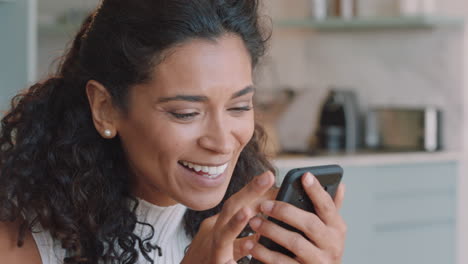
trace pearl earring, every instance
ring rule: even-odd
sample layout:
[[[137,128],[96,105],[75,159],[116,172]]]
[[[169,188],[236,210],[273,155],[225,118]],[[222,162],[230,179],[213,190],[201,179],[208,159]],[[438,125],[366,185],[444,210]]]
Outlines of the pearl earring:
[[[104,130],[104,135],[109,138],[113,135],[112,134],[111,130],[107,129]]]

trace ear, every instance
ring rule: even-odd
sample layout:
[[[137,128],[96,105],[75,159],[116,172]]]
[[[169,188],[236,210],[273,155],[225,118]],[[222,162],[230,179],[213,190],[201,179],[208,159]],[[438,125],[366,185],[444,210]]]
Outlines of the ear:
[[[111,96],[107,90],[103,85],[96,81],[91,80],[86,83],[86,91],[92,114],[93,121],[96,129],[101,136],[109,139],[114,137],[117,133],[118,110],[113,105]]]

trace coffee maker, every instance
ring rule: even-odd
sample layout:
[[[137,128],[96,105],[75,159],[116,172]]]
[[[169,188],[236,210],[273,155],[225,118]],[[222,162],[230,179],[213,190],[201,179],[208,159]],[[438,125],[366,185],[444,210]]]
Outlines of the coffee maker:
[[[321,151],[330,152],[352,152],[356,151],[360,143],[360,116],[356,94],[352,90],[335,89],[331,89],[322,106],[319,120],[319,127],[317,133],[318,147]]]

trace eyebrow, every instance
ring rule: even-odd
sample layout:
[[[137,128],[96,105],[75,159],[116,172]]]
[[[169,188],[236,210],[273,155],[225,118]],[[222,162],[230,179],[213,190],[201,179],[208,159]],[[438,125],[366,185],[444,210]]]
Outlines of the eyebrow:
[[[163,103],[173,101],[178,101],[199,102],[204,102],[208,101],[208,97],[206,96],[192,95],[175,95],[177,96],[167,97],[162,97],[157,100],[157,103]],[[255,88],[251,85],[243,89],[234,93],[231,97],[231,99],[237,98],[249,93],[255,92]]]

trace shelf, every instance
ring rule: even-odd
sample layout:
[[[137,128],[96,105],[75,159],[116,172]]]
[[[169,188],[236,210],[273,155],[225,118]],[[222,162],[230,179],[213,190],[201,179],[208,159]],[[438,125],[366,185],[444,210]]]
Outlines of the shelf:
[[[413,29],[424,28],[429,29],[437,27],[444,27],[448,26],[453,27],[460,27],[464,25],[464,19],[456,17],[424,16],[416,16],[412,17],[397,17],[375,18],[358,18],[346,20],[337,18],[332,18],[320,21],[316,21],[311,19],[286,19],[275,22],[275,25],[281,28],[298,28],[313,29],[321,31],[348,30],[368,30],[391,29]]]

